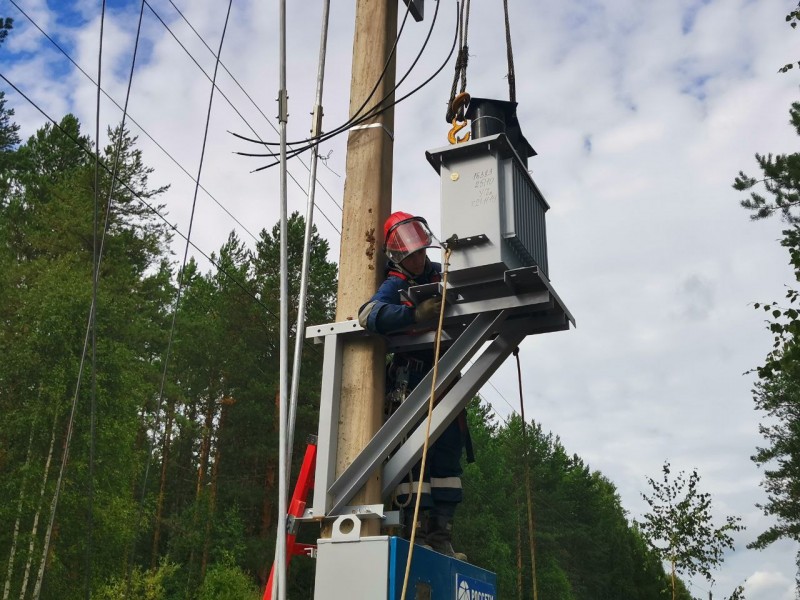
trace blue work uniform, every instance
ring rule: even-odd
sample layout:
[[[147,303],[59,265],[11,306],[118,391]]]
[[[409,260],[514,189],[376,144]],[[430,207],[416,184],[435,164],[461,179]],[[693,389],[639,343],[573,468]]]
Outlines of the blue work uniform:
[[[423,491],[419,506],[424,509],[438,509],[452,517],[455,506],[463,500],[461,456],[466,447],[468,461],[473,462],[471,442],[466,421],[466,412],[462,411],[447,427],[438,439],[430,446],[423,480]],[[381,334],[407,329],[415,322],[415,307],[400,295],[401,290],[406,290],[411,286],[438,282],[441,278],[441,266],[426,259],[425,269],[421,275],[413,276],[399,266],[390,262],[386,272],[386,278],[372,298],[362,306],[359,312],[359,321],[367,330]],[[387,368],[386,385],[387,403],[391,404],[391,396],[397,385],[398,373],[405,371],[402,376],[407,376],[407,393],[411,392],[432,368],[434,355],[433,348],[394,354]],[[401,506],[413,505],[419,482],[419,462],[412,470],[411,477],[399,484],[395,491],[396,503]]]

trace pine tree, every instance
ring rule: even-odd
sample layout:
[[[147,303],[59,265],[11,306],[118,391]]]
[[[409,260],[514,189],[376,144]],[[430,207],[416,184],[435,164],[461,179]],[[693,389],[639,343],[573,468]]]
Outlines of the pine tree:
[[[751,460],[764,469],[763,487],[767,493],[767,501],[758,505],[766,515],[774,517],[777,522],[762,533],[748,547],[762,549],[781,539],[800,541],[800,497],[796,492],[800,482],[800,395],[797,390],[800,383],[800,311],[797,306],[800,291],[795,287],[789,287],[784,304],[774,301],[754,303],[755,309],[767,313],[768,326],[774,337],[773,347],[762,366],[756,369],[759,380],[754,389],[755,406],[766,416],[758,427],[767,444],[757,449]],[[761,174],[758,178],[740,172],[734,183],[734,189],[751,192],[749,197],[741,201],[742,206],[751,211],[754,221],[778,214],[787,225],[780,243],[789,251],[789,261],[794,269],[796,281],[800,280],[800,170],[800,153],[755,155]],[[790,124],[800,136],[800,102],[794,102],[790,110]],[[800,552],[797,556],[796,589],[800,595]]]

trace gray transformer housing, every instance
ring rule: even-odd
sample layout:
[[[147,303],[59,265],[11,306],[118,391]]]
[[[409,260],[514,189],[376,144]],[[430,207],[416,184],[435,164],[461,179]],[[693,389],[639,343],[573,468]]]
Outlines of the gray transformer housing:
[[[449,240],[454,234],[458,239],[450,259],[449,280],[455,285],[500,279],[507,270],[535,266],[549,279],[548,272],[545,214],[549,206],[520,158],[505,134],[501,133],[426,152],[429,162],[440,173],[442,240]]]

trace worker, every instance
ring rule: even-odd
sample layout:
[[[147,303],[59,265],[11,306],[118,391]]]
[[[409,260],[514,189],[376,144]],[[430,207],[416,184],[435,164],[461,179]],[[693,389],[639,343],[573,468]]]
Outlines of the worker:
[[[394,212],[384,223],[384,251],[388,259],[384,281],[373,297],[359,309],[359,322],[368,331],[383,334],[407,329],[418,322],[435,326],[441,309],[441,296],[427,298],[415,306],[399,294],[411,286],[439,282],[441,278],[441,265],[427,258],[426,249],[439,246],[425,219],[403,212]],[[452,545],[453,522],[457,506],[463,500],[461,455],[466,448],[468,461],[473,462],[472,447],[466,422],[466,412],[462,411],[429,448],[420,501],[420,520],[412,524],[420,473],[420,462],[413,468],[409,481],[400,484],[395,491],[395,501],[402,508],[405,526],[402,535],[410,540],[412,528],[417,527],[416,541],[446,555],[466,561],[465,554],[454,552]],[[394,353],[387,365],[386,386],[386,413],[391,414],[433,367],[434,350],[428,349]]]

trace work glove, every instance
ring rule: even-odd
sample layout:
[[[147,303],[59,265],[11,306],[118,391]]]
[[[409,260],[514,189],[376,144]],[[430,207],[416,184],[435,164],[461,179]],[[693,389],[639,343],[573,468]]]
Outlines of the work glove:
[[[433,297],[425,300],[418,304],[415,311],[415,322],[422,322],[431,320],[438,317],[441,311],[442,297]]]

